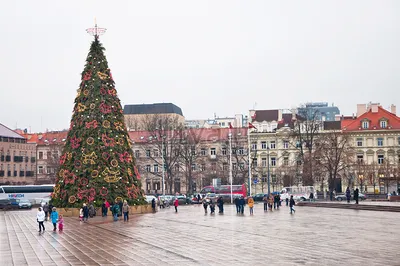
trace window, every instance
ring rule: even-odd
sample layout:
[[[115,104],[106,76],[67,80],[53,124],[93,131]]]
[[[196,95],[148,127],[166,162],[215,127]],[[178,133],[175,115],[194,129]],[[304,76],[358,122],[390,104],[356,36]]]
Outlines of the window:
[[[180,154],[180,150],[178,149],[174,149],[174,154],[175,156],[179,156]],[[165,157],[165,153],[164,151],[164,155]]]
[[[194,156],[196,155],[196,149],[193,145],[191,148],[191,155]]]
[[[251,146],[252,151],[253,150],[257,150],[257,143],[255,142],[253,142]]]
[[[383,164],[384,162],[384,155],[378,155],[378,164]]]
[[[363,145],[363,138],[357,138],[356,141],[358,147],[362,147]]]
[[[276,158],[275,157],[271,157],[271,166],[276,166]]]
[[[261,165],[262,167],[266,167],[267,165],[267,159],[265,158],[260,159],[262,160]]]
[[[51,156],[51,151],[47,151],[47,159],[51,159],[52,155]]]
[[[43,159],[43,152],[39,152],[39,159]]]
[[[301,143],[302,142],[298,141],[296,143],[296,148],[300,148],[301,147]]]
[[[238,150],[238,154],[240,155],[244,155],[244,148],[243,147],[239,147]]]
[[[192,164],[191,165],[191,169],[192,171],[196,171],[196,164],[194,163]]]
[[[232,170],[237,170],[237,164],[236,163],[232,163]]]
[[[368,129],[369,127],[369,121],[363,121],[362,124],[362,128],[364,129]]]
[[[276,149],[276,142],[275,141],[271,141],[270,144],[270,148],[272,149]]]
[[[153,189],[156,190],[160,190],[160,182],[157,182],[153,183]]]
[[[357,162],[359,163],[363,163],[364,156],[362,154],[358,154],[360,155],[357,155]]]
[[[287,157],[283,157],[283,165],[288,166],[289,164],[289,158]]]
[[[175,167],[175,172],[179,172],[180,171],[180,167],[179,164],[176,164]],[[165,163],[164,166],[164,170],[166,170],[165,167]]]
[[[211,148],[211,155],[214,155],[215,157],[216,153],[216,148]]]
[[[377,145],[379,146],[383,146],[383,138],[377,138]]]
[[[211,169],[212,171],[216,171],[216,163],[214,162],[212,163],[211,164]]]
[[[283,142],[283,147],[284,149],[288,149],[289,147],[289,141],[285,140]]]
[[[257,167],[258,165],[257,158],[253,158],[252,163],[252,167]]]
[[[146,157],[150,157],[151,153],[150,150],[146,150]]]
[[[227,155],[227,149],[226,148],[222,148],[222,155]]]
[[[227,171],[228,169],[228,163],[223,163],[223,171]]]
[[[139,158],[140,154],[140,151],[139,150],[135,150],[134,154],[135,158]]]
[[[147,172],[151,172],[151,165],[146,165],[146,170]]]
[[[200,154],[202,156],[206,156],[206,149],[204,148],[202,148]]]
[[[200,170],[203,171],[207,170],[206,169],[206,165],[205,164],[201,164],[200,166]]]
[[[239,163],[239,168],[240,170],[244,170],[245,166],[244,168],[244,163],[242,162],[243,163]]]
[[[263,149],[267,149],[267,142],[266,141],[262,141],[261,144],[261,148]]]
[[[153,166],[154,172],[158,172],[159,168],[158,170],[158,164],[154,164]]]
[[[158,157],[159,155],[159,153],[157,149],[154,149],[153,152],[154,157]]]
[[[39,174],[43,174],[44,172],[43,173],[44,169],[43,166],[38,166],[38,172]]]
[[[386,128],[387,126],[387,121],[385,120],[381,120],[380,123],[380,127],[382,128]]]
[[[398,144],[400,147],[400,135],[398,138]]]

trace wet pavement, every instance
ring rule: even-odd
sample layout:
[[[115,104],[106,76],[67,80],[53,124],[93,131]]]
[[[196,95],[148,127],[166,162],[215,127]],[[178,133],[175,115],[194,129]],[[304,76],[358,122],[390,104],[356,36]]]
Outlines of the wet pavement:
[[[228,265],[258,264],[267,265],[340,265],[345,263],[351,265],[400,265],[399,233],[400,213],[394,213],[318,208],[296,207],[296,214],[290,215],[288,207],[282,206],[280,210],[264,213],[262,204],[255,204],[254,216],[250,216],[246,206],[244,216],[238,216],[233,206],[226,205],[225,215],[205,215],[201,205],[180,206],[177,214],[172,208],[149,214],[131,216],[129,222],[113,222],[110,218],[95,217],[87,223],[79,222],[78,218],[65,218],[64,232],[52,232],[51,222],[45,222],[46,231],[43,235],[38,233],[35,210],[25,211],[0,212],[0,265]]]

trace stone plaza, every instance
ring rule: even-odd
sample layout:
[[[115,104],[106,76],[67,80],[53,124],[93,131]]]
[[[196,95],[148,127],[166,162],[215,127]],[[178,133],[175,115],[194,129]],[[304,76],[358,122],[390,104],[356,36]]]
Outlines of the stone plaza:
[[[249,215],[249,211],[246,206],[244,215],[237,215],[234,206],[226,205],[224,214],[205,214],[202,205],[179,206],[179,210],[176,214],[173,208],[163,209],[156,213],[131,216],[129,222],[113,222],[111,218],[96,217],[89,219],[88,223],[80,222],[77,216],[65,218],[64,232],[53,232],[51,222],[45,222],[46,230],[45,234],[39,234],[36,219],[36,210],[0,212],[0,265],[229,265],[257,264],[262,265],[340,265],[345,263],[351,265],[400,265],[399,232],[400,213],[349,210],[305,207],[296,207],[296,213],[291,215],[288,207],[282,206],[280,210],[264,213],[262,204],[256,204],[253,217]]]

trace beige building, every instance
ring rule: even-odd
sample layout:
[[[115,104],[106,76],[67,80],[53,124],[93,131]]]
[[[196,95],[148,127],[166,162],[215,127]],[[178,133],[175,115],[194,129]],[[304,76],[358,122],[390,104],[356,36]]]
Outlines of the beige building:
[[[1,124],[0,125],[0,184],[31,184],[35,183],[36,154],[35,144],[29,144],[25,138],[21,135]]]
[[[159,124],[165,125],[169,125],[174,128],[179,127],[184,127],[185,121],[181,108],[171,103],[156,103],[154,104],[149,104],[127,105],[124,106],[124,113],[125,123],[129,131],[135,131],[148,130],[155,127]]]

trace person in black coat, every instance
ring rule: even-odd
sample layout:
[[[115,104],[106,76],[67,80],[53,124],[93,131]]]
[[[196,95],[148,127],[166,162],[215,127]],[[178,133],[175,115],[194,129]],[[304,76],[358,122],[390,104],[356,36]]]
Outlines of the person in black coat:
[[[122,215],[122,211],[123,203],[121,199],[118,203],[119,207],[119,211],[120,209],[118,216],[121,216]]]
[[[240,213],[241,209],[240,208],[240,199],[239,198],[235,198],[234,202],[235,202],[237,213]]]
[[[153,212],[156,212],[156,202],[154,197],[151,202],[151,204]]]
[[[223,201],[222,196],[220,196],[217,201],[217,205],[219,209],[219,213],[223,213],[224,210],[223,207],[224,202]]]
[[[85,223],[88,219],[89,215],[89,209],[88,207],[84,202],[83,207],[83,219]]]
[[[295,212],[294,205],[295,207],[295,202],[293,198],[293,195],[291,195],[289,203],[290,210],[290,214],[292,214],[292,212]]]
[[[359,190],[357,187],[356,190],[354,192],[354,198],[356,202],[357,205],[359,201]]]
[[[240,209],[240,213],[243,214],[244,214],[244,210],[245,200],[243,196],[242,196],[239,201]]]

